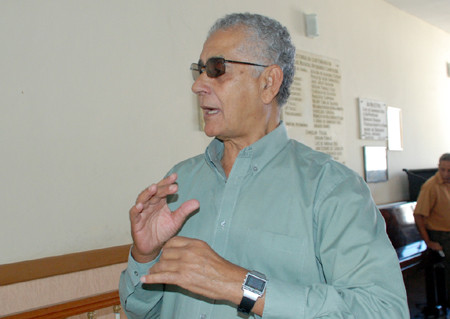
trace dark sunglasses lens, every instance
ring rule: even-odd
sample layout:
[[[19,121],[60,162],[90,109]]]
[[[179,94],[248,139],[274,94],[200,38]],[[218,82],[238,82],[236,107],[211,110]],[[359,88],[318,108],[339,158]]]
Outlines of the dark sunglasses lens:
[[[215,78],[219,77],[225,73],[225,59],[221,58],[210,58],[206,63],[206,70],[208,77]]]
[[[197,63],[192,63],[190,68],[192,72],[193,80],[197,80],[201,73],[202,74],[206,69],[206,73],[208,77],[212,78],[216,78],[224,74],[225,72],[225,59],[223,58],[211,58],[206,62],[206,66],[200,61]]]
[[[195,80],[199,77],[202,72],[202,65],[199,63],[192,63],[190,69],[192,72],[193,79]]]

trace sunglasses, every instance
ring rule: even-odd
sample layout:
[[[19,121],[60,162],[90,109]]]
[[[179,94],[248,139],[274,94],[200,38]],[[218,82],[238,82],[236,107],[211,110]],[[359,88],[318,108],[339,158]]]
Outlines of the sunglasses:
[[[210,57],[207,61],[205,65],[200,59],[198,63],[192,63],[190,69],[192,70],[192,74],[195,81],[205,70],[208,77],[212,78],[216,78],[226,73],[226,68],[225,63],[234,63],[246,65],[264,67],[268,67],[268,65],[263,65],[254,63],[238,61],[231,60],[227,60],[221,57]]]

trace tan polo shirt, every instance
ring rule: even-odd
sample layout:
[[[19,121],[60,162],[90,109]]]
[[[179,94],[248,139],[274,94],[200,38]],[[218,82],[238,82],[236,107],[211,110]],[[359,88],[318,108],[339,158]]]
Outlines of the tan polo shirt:
[[[421,188],[415,209],[414,214],[425,216],[425,224],[427,229],[442,231],[450,231],[450,184],[445,184],[438,171],[437,173],[423,184]]]

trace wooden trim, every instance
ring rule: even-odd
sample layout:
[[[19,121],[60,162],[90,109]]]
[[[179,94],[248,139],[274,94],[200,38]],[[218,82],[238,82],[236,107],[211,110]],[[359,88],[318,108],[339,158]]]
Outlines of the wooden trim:
[[[127,261],[130,245],[122,245],[108,248],[75,253],[59,256],[49,257],[40,259],[0,265],[0,286],[38,279],[75,272],[122,263]]]
[[[120,301],[118,291],[109,292],[93,296],[58,304],[44,307],[37,309],[20,313],[5,316],[1,319],[29,319],[33,318],[38,319],[42,318],[49,319],[62,319],[94,311],[112,306],[120,305]]]
[[[423,254],[417,254],[410,258],[401,262],[400,263],[401,270],[404,271],[420,264],[424,258]]]

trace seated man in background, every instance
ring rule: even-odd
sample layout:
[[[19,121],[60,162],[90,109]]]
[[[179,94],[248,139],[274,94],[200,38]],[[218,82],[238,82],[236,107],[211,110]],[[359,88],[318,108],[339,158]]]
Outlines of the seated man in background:
[[[384,222],[365,183],[357,174],[323,154],[289,138],[284,124],[280,119],[281,107],[286,103],[295,68],[295,49],[286,28],[273,19],[253,14],[231,14],[217,21],[210,31],[198,61],[191,66],[196,78],[191,90],[198,96],[205,122],[204,133],[213,138],[205,153],[182,162],[173,167],[164,179],[142,191],[129,213],[133,242],[127,269],[121,274],[120,287],[121,301],[128,318],[197,319],[246,318],[317,318],[404,319],[409,318],[406,296],[397,256],[386,234]]]
[[[421,188],[415,209],[414,214],[417,227],[424,241],[429,249],[444,256],[445,277],[447,292],[447,304],[442,306],[449,308],[450,304],[449,296],[450,278],[450,153],[445,153],[440,157],[438,167],[438,172],[424,183]]]

